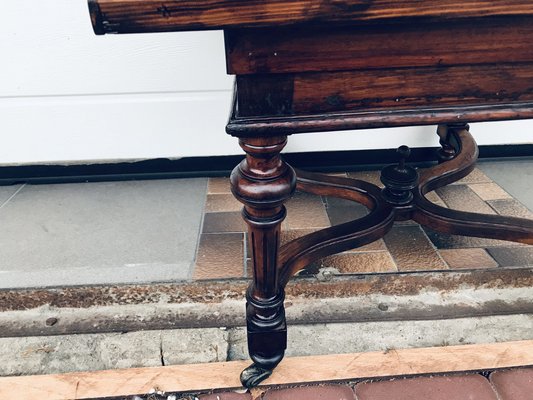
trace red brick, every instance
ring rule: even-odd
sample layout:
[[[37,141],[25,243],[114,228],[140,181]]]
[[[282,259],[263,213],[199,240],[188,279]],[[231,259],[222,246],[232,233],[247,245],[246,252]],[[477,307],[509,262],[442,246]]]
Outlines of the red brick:
[[[251,394],[250,393],[246,393],[242,394],[234,392],[223,392],[221,393],[216,393],[205,395],[199,396],[199,400],[252,400]]]
[[[519,369],[504,371],[497,371],[491,374],[490,380],[500,396],[501,400],[529,400],[533,399],[533,368],[525,368],[523,369]]]
[[[343,385],[329,385],[327,386],[310,386],[277,390],[270,390],[265,393],[263,400],[354,400],[355,398],[353,391],[349,386]]]
[[[467,375],[465,376],[455,376],[447,377],[443,376],[435,377],[426,377],[406,379],[399,379],[388,381],[365,383],[356,384],[355,392],[358,400],[430,400],[498,400],[488,380],[479,375]]]

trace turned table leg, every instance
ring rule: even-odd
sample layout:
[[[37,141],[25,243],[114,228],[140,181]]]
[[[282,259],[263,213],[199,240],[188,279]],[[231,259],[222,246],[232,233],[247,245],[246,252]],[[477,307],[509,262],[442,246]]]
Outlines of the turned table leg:
[[[281,224],[287,214],[283,203],[291,197],[296,187],[296,177],[292,168],[284,162],[279,153],[286,144],[286,136],[269,138],[249,138],[240,140],[240,144],[247,156],[233,171],[231,177],[232,191],[238,200],[244,204],[243,215],[249,229],[249,242],[252,254],[253,272],[253,280],[246,294],[247,303],[246,310],[248,345],[250,356],[255,363],[241,373],[241,381],[245,387],[252,387],[269,376],[276,365],[282,360],[286,346],[286,332],[285,312],[283,304],[284,290],[279,282],[278,269],[278,252],[280,244],[280,232]]]

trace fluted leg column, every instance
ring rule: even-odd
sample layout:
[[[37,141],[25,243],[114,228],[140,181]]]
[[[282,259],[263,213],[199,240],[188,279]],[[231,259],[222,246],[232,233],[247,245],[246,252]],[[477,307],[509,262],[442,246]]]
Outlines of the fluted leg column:
[[[253,280],[246,294],[247,303],[246,310],[249,355],[255,363],[241,373],[241,380],[244,386],[249,387],[255,386],[270,375],[274,367],[282,360],[286,346],[286,327],[284,305],[284,288],[280,286],[277,268],[281,224],[287,214],[283,203],[291,197],[296,187],[296,177],[292,168],[279,156],[287,140],[286,136],[267,138],[246,138],[240,140],[240,145],[247,154],[245,159],[233,171],[231,177],[232,191],[238,200],[244,204],[243,217],[248,225],[253,267]]]

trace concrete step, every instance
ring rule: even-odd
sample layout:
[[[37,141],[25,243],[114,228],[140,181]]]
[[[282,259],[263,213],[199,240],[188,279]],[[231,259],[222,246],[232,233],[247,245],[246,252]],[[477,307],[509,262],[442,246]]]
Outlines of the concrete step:
[[[82,371],[215,362],[248,359],[246,344],[246,333],[243,327],[229,328],[215,328],[158,330],[117,333],[83,334],[9,338],[0,338],[0,376],[47,374]],[[533,315],[508,315],[468,318],[415,321],[411,320],[371,322],[318,324],[289,326],[287,357],[382,351],[386,352],[398,349],[501,342],[533,339]]]

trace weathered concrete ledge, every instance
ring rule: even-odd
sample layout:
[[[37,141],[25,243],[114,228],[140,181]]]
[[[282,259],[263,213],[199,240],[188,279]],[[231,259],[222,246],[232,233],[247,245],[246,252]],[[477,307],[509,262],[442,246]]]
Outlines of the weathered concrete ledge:
[[[315,323],[413,320],[428,320],[492,315],[533,314],[533,268],[528,268],[393,274],[375,274],[363,276],[336,276],[328,281],[319,281],[315,278],[299,278],[288,284],[286,304],[288,321],[292,324],[311,324]],[[0,337],[72,334],[80,333],[125,332],[143,330],[207,327],[235,327],[244,325],[244,293],[249,281],[211,281],[195,283],[81,287],[0,291]]]
[[[0,376],[61,373],[83,371],[215,362],[248,359],[245,328],[238,327],[229,329],[214,328],[158,330],[123,333],[107,333],[8,338],[0,338]],[[533,339],[533,315],[507,315],[456,319],[417,321],[392,321],[302,325],[289,325],[287,357],[378,351],[388,352],[399,349],[515,341]]]

